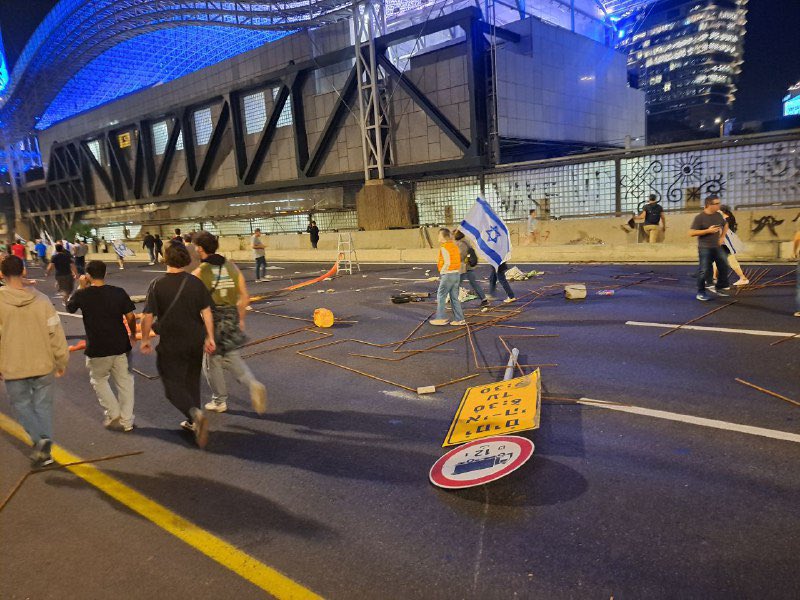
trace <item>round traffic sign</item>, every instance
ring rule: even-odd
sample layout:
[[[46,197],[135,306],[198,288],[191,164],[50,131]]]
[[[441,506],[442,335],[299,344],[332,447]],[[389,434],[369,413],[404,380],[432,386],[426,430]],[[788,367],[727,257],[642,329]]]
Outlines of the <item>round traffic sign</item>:
[[[495,436],[470,442],[455,448],[437,460],[430,471],[430,480],[433,484],[446,489],[459,489],[481,485],[501,478],[516,470],[532,456],[535,446],[529,439],[518,436]]]

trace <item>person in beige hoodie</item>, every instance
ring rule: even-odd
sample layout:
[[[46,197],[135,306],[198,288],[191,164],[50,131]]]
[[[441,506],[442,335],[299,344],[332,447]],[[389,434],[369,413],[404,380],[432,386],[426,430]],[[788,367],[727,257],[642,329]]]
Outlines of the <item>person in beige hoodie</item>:
[[[18,419],[29,435],[34,445],[34,451],[31,458],[34,469],[54,463],[50,452],[52,443],[52,408],[54,392],[54,379],[63,375],[68,364],[68,346],[59,318],[51,302],[45,295],[31,287],[25,279],[25,270],[22,260],[15,256],[6,256],[0,263],[0,269],[5,285],[0,290],[0,379],[4,380],[7,393]]]

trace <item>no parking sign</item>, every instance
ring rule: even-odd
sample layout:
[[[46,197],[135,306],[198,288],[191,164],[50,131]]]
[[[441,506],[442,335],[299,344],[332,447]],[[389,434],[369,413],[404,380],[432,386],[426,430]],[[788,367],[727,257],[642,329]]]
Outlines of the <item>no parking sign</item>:
[[[446,489],[459,489],[477,486],[497,480],[514,471],[530,459],[534,450],[534,445],[529,439],[517,436],[497,436],[470,442],[450,451],[439,459],[430,470],[429,478],[433,484]]]

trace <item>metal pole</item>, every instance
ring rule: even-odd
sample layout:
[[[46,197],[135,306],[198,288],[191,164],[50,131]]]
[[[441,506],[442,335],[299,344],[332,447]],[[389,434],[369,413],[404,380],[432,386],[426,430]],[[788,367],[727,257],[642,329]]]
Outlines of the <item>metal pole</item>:
[[[511,352],[504,375],[503,380],[506,381],[512,379],[514,373],[515,365],[517,362],[519,354],[519,350],[516,348],[512,348]]]

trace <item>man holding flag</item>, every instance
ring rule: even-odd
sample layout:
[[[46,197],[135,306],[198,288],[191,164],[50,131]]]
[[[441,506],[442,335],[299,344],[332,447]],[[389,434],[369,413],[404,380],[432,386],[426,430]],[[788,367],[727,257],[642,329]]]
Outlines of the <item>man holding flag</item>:
[[[490,277],[490,297],[494,295],[498,279],[509,297],[503,302],[508,303],[515,301],[515,296],[505,276],[505,272],[507,268],[506,262],[511,256],[511,245],[509,232],[507,226],[493,210],[487,201],[478,197],[475,203],[462,222],[459,228],[473,243],[477,250],[486,261],[492,265],[493,271]]]

